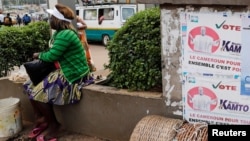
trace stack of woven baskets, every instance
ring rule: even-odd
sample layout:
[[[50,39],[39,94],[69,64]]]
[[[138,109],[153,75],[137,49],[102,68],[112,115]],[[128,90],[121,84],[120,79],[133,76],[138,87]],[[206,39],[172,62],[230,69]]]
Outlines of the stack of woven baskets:
[[[207,124],[203,123],[189,123],[183,120],[167,118],[162,116],[156,115],[150,115],[141,119],[137,124],[132,133],[130,137],[130,141],[207,141],[208,136],[207,131],[208,127]]]
[[[208,128],[207,124],[203,123],[189,123],[185,122],[180,128],[177,132],[175,139],[177,141],[207,141],[208,139]]]

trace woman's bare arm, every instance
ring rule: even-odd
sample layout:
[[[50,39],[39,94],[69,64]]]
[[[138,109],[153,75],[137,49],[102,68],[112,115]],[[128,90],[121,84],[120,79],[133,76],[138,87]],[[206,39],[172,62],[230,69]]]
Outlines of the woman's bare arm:
[[[77,28],[82,29],[86,29],[87,28],[87,24],[85,23],[83,19],[78,16],[77,17],[77,23],[81,23],[81,26]]]

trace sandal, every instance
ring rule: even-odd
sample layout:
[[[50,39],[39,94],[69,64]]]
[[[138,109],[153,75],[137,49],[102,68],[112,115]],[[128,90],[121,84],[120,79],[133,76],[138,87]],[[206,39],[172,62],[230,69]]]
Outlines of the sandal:
[[[36,137],[45,130],[48,126],[48,124],[47,123],[43,123],[38,125],[33,129],[32,130],[28,135],[28,138],[32,138],[31,139]]]
[[[36,141],[57,141],[57,138],[55,138],[45,139],[45,136],[43,135],[39,135],[38,137],[37,135]]]

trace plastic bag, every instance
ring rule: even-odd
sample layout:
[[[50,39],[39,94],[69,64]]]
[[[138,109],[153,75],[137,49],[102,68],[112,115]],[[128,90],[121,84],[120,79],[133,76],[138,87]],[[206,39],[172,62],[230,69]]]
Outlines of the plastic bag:
[[[29,77],[23,65],[19,66],[21,67],[14,67],[14,70],[11,71],[9,76],[8,78],[9,80],[14,82],[17,83],[22,83],[28,80],[29,78]]]

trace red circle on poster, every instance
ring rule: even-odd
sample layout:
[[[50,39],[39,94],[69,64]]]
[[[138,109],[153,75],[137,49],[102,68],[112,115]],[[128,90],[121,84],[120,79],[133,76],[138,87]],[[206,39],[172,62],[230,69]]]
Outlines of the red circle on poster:
[[[199,95],[199,89],[202,89],[203,91],[203,93],[205,96],[210,98],[210,101],[212,101],[215,103],[210,103],[210,108],[209,106],[210,111],[214,110],[216,108],[218,101],[217,102],[217,97],[214,92],[209,89],[205,87],[203,87],[197,86],[199,87],[195,87],[189,90],[187,94],[188,94],[187,97],[187,102],[189,106],[193,109],[195,109],[194,107],[194,103],[192,102],[192,98],[194,98],[194,97]]]
[[[191,30],[190,30],[188,38],[188,44],[190,48],[194,51],[195,51],[194,48],[194,44],[192,42],[192,38],[194,38],[198,35],[201,35],[201,29],[204,28],[205,28],[206,32],[205,30],[207,36],[211,37],[215,42],[218,41],[218,43],[213,45],[212,46],[211,52],[213,53],[218,50],[220,44],[219,40],[220,41],[219,35],[218,35],[216,31],[209,27],[205,26],[199,26],[197,27],[196,27]]]

